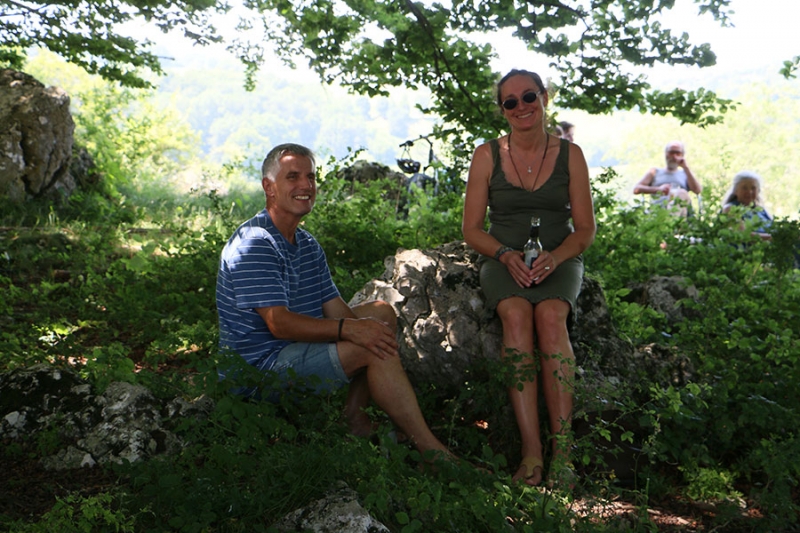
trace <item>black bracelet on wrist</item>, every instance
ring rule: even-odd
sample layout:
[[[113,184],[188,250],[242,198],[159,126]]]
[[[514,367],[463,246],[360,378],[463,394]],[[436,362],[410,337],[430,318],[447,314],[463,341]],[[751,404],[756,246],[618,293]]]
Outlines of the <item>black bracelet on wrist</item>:
[[[339,321],[338,330],[338,341],[342,341],[342,334],[343,324],[345,319],[343,318],[342,317]]]
[[[513,252],[514,250],[513,248],[506,246],[502,246],[495,252],[494,257],[494,259],[499,261],[501,256],[505,253],[508,252]]]

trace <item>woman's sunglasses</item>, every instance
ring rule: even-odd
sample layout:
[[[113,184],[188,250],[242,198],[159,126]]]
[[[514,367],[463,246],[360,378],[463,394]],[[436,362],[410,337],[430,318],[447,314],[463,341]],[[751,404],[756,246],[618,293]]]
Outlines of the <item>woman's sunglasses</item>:
[[[521,98],[524,103],[531,104],[537,100],[537,96],[541,93],[539,92],[530,91],[524,94],[523,94]],[[519,100],[514,97],[510,97],[502,102],[502,107],[507,110],[511,110],[517,107]]]

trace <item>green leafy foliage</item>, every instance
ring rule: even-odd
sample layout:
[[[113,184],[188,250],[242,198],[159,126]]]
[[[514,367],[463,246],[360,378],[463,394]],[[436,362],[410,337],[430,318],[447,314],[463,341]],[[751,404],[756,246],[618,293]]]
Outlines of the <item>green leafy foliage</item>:
[[[531,50],[553,59],[549,65],[558,72],[556,101],[560,107],[599,113],[632,108],[676,116],[682,121],[706,125],[719,121],[730,102],[702,88],[692,92],[677,88],[667,93],[652,90],[645,76],[633,72],[635,66],[651,66],[657,63],[709,66],[717,61],[708,44],[692,45],[687,33],[678,33],[661,25],[659,16],[673,7],[673,3],[610,1],[586,5],[558,5],[503,2],[479,3],[456,0],[448,5],[374,0],[334,3],[327,1],[305,2],[300,10],[292,1],[276,0],[246,3],[264,16],[266,40],[275,43],[274,50],[290,65],[300,56],[328,83],[337,82],[364,95],[387,95],[391,87],[428,88],[434,101],[425,109],[456,129],[455,138],[467,132],[474,138],[493,138],[503,127],[490,91],[498,77],[488,66],[495,52],[486,35],[509,30]],[[253,70],[264,58],[263,37],[248,42],[244,37],[234,47]],[[699,3],[701,14],[709,13],[723,25],[728,25],[729,2]]]
[[[159,58],[147,49],[150,43],[138,41],[121,33],[121,25],[133,20],[146,20],[156,25],[164,32],[182,29],[185,35],[200,45],[219,40],[209,19],[211,13],[221,13],[227,10],[227,5],[208,0],[152,1],[148,2],[128,1],[111,4],[95,0],[84,0],[73,2],[48,2],[36,0],[24,2],[4,2],[0,8],[0,60],[14,68],[20,68],[26,55],[20,51],[35,47],[47,49],[90,72],[129,87],[151,87],[140,69],[147,69],[158,74],[162,72]]]
[[[456,392],[420,388],[419,400],[436,433],[461,455],[488,466],[497,475],[487,476],[468,467],[440,464],[435,473],[421,474],[419,455],[387,439],[385,423],[376,441],[348,438],[338,416],[343,396],[286,396],[280,404],[245,402],[224,392],[229,384],[216,382],[217,351],[213,291],[219,250],[237,224],[262,206],[261,191],[253,187],[240,198],[210,193],[185,197],[178,212],[170,201],[135,210],[140,226],[104,227],[67,210],[43,217],[39,227],[2,232],[4,247],[2,348],[4,369],[46,361],[76,367],[100,389],[113,379],[142,382],[160,395],[210,393],[218,402],[208,421],[184,420],[177,432],[187,444],[181,455],[120,468],[120,492],[102,496],[113,502],[99,515],[98,500],[70,500],[71,515],[62,506],[23,529],[75,523],[119,523],[119,530],[146,531],[165,526],[177,531],[204,530],[251,531],[276,520],[289,511],[322,495],[336,479],[348,482],[374,516],[399,531],[497,530],[512,522],[515,531],[601,531],[604,527],[571,515],[568,498],[557,491],[538,491],[511,484],[507,473],[517,460],[518,438],[504,390],[514,380],[508,365],[486,360]],[[800,303],[796,270],[783,266],[783,244],[797,236],[797,223],[779,221],[780,236],[772,243],[753,241],[728,220],[707,214],[682,221],[663,211],[620,205],[612,194],[595,191],[599,237],[586,254],[587,270],[603,282],[612,314],[621,334],[635,344],[658,343],[691,356],[693,381],[664,389],[647,383],[623,395],[611,387],[597,398],[598,404],[612,402],[617,415],[588,422],[588,432],[575,439],[575,463],[593,472],[583,491],[623,493],[610,462],[621,447],[640,445],[645,459],[634,494],[643,501],[669,493],[725,504],[746,498],[764,514],[761,524],[774,529],[796,523],[797,507],[792,503],[800,448],[794,428],[798,422],[798,340],[793,325]],[[363,280],[380,274],[374,255],[417,244],[418,228],[446,212],[432,205],[451,205],[453,212],[441,219],[442,243],[458,235],[458,198],[412,197],[407,218],[397,216],[383,182],[359,186],[340,180],[333,164],[321,181],[320,199],[306,225],[323,240],[339,284],[356,290]],[[655,274],[684,275],[701,290],[701,303],[683,302],[698,318],[672,325],[660,314],[629,301],[628,282],[645,280]],[[36,443],[43,454],[59,444],[55,433],[44,432]],[[593,400],[586,398],[576,420],[583,421]],[[638,528],[649,529],[647,515],[642,512]]]
[[[99,391],[113,379],[144,383],[160,397],[211,395],[215,411],[205,421],[186,417],[175,430],[186,445],[179,455],[116,468],[119,485],[115,492],[65,497],[48,514],[13,523],[0,515],[0,527],[16,531],[264,531],[287,512],[316,499],[340,479],[358,492],[360,501],[393,531],[653,531],[646,507],[668,496],[715,503],[722,521],[744,520],[729,507],[741,499],[761,517],[744,521],[740,530],[792,530],[798,525],[797,483],[800,463],[800,366],[796,318],[800,312],[800,281],[793,263],[800,234],[798,221],[777,219],[772,242],[761,242],[740,229],[739,221],[708,208],[684,220],[663,210],[624,204],[606,185],[616,178],[612,170],[593,180],[598,229],[597,241],[585,254],[587,272],[602,283],[618,333],[636,346],[656,346],[688,357],[691,379],[661,386],[644,377],[634,390],[617,391],[612,383],[591,396],[576,383],[577,410],[574,462],[585,475],[577,489],[589,501],[623,497],[638,503],[637,514],[619,522],[590,512],[577,514],[568,490],[528,488],[511,482],[509,472],[518,460],[518,434],[505,391],[518,380],[530,378],[539,368],[518,372],[497,361],[486,361],[472,369],[458,391],[419,385],[419,401],[435,433],[461,456],[494,472],[489,475],[462,464],[436,464],[432,470],[407,444],[392,442],[385,416],[371,413],[380,426],[374,439],[352,439],[339,418],[345,392],[320,397],[305,394],[301,384],[277,403],[248,402],[229,394],[230,382],[217,382],[216,366],[227,356],[218,352],[214,288],[219,252],[235,227],[265,205],[258,185],[240,181],[245,170],[238,164],[201,171],[232,184],[226,192],[206,186],[181,194],[163,184],[175,169],[174,143],[162,142],[165,130],[135,114],[146,109],[135,94],[110,93],[109,101],[81,107],[82,138],[100,155],[105,173],[121,172],[111,185],[88,191],[60,206],[38,202],[0,210],[0,363],[2,371],[43,362],[78,369]],[[382,259],[399,248],[431,247],[459,238],[462,194],[457,186],[439,197],[410,193],[402,212],[388,183],[355,184],[339,178],[339,162],[324,167],[317,207],[304,223],[322,242],[341,291],[346,298],[383,271]],[[680,302],[690,319],[676,322],[632,299],[631,283],[643,282],[655,275],[680,275],[699,290],[699,300]],[[620,481],[612,461],[616,455],[637,448],[640,462],[627,486]],[[62,444],[57,432],[47,429],[31,445],[36,454],[49,454]],[[243,372],[241,383],[272,387],[270,377]],[[119,145],[101,143],[101,123],[109,122]],[[117,103],[131,116],[113,118]],[[22,454],[15,444],[2,453]],[[144,172],[129,171],[141,159]]]
[[[800,65],[800,56],[796,56],[791,60],[784,61],[783,67],[780,71],[781,75],[788,79],[794,79],[797,77],[795,73]]]
[[[794,429],[800,413],[800,396],[794,383],[800,370],[799,345],[794,324],[800,308],[800,280],[795,262],[800,235],[798,222],[784,219],[777,222],[775,241],[766,243],[751,235],[747,226],[742,230],[735,214],[728,217],[705,212],[689,219],[676,218],[662,209],[619,208],[611,198],[598,192],[598,240],[587,254],[587,269],[600,277],[606,287],[623,287],[629,281],[644,281],[654,275],[680,275],[699,290],[699,301],[680,302],[692,318],[671,325],[656,313],[632,312],[625,290],[612,292],[608,302],[622,333],[638,343],[649,342],[669,346],[689,356],[693,366],[692,382],[682,387],[649,390],[642,421],[654,430],[649,453],[683,465],[688,497],[737,497],[737,486],[750,485],[751,494],[758,492],[771,521],[797,520],[797,505],[779,508],[773,504],[779,499],[786,506],[800,472],[792,465],[774,477],[768,476],[769,467],[762,462],[775,446],[791,454],[800,452]]]
[[[120,533],[131,533],[137,531],[135,517],[128,515],[126,511],[112,508],[115,499],[114,495],[107,493],[102,493],[94,496],[86,497],[78,495],[71,495],[63,499],[59,499],[51,510],[46,513],[38,523],[30,523],[18,522],[12,525],[12,530],[19,533],[49,533],[55,531],[71,531],[85,533],[97,531],[114,531]]]
[[[498,76],[489,66],[496,52],[489,38],[507,31],[533,51],[551,59],[550,66],[559,73],[552,85],[558,107],[600,113],[631,109],[675,116],[682,122],[705,126],[719,122],[732,102],[704,88],[655,91],[638,68],[660,64],[705,67],[714,65],[717,57],[707,44],[692,44],[686,32],[663,26],[662,15],[674,8],[674,2],[630,1],[618,0],[593,3],[536,4],[505,1],[482,3],[460,0],[449,4],[378,0],[252,1],[238,5],[238,27],[227,46],[244,64],[247,89],[252,89],[267,55],[275,54],[293,66],[303,58],[325,83],[337,83],[362,95],[388,95],[392,88],[424,89],[431,93],[432,103],[420,107],[443,121],[448,140],[492,138],[504,127],[490,92]],[[38,1],[0,5],[0,63],[20,69],[31,47],[45,48],[74,64],[128,87],[149,87],[153,84],[141,70],[162,74],[160,59],[150,50],[150,42],[125,36],[122,26],[130,21],[145,21],[165,32],[182,32],[185,37],[201,45],[223,40],[211,23],[229,11],[228,3],[203,0],[124,2],[110,6],[96,0],[86,0],[64,4]],[[730,0],[696,1],[698,16],[710,15],[723,26],[729,26]],[[790,79],[797,66],[797,58],[785,62],[781,74]]]

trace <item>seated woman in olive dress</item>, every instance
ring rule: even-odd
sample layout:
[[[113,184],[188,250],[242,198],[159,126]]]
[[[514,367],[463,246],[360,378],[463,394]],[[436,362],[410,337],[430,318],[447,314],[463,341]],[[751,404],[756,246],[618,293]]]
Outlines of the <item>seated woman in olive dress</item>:
[[[497,85],[498,105],[510,128],[509,134],[479,146],[473,154],[467,185],[462,230],[466,243],[483,255],[480,276],[487,307],[500,315],[503,331],[503,356],[517,365],[520,387],[515,383],[507,389],[521,435],[521,462],[512,478],[532,485],[540,485],[544,476],[544,458],[538,411],[538,377],[528,381],[522,369],[538,368],[549,416],[553,461],[550,468],[549,480],[575,476],[570,464],[571,430],[575,360],[568,333],[567,321],[575,307],[583,276],[582,252],[593,242],[596,230],[587,164],[580,148],[575,144],[547,133],[546,107],[549,97],[540,77],[535,73],[523,70],[512,70]],[[524,261],[521,251],[529,235],[531,219],[534,215],[540,219],[540,237],[543,251],[529,268]],[[490,226],[487,232],[484,223],[488,207]]]

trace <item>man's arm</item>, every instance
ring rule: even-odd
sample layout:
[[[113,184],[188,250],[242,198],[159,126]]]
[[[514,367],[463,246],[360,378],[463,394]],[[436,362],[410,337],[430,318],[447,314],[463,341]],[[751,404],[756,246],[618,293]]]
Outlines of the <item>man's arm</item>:
[[[341,297],[335,297],[322,305],[324,318],[316,318],[301,314],[291,312],[284,306],[261,308],[256,309],[275,338],[297,342],[331,342],[348,341],[367,349],[378,357],[397,356],[396,332],[391,330],[387,324],[372,318],[357,318],[351,309]],[[341,339],[340,336],[340,319],[344,319],[341,325]]]
[[[392,356],[399,356],[396,334],[396,330],[390,328],[388,324],[374,318],[358,318],[352,310],[340,296],[325,302],[322,307],[324,316],[334,318],[345,318],[342,327],[342,341],[351,342],[368,350],[375,355],[383,359]]]
[[[679,165],[684,171],[687,177],[687,185],[688,189],[698,195],[700,195],[702,191],[702,186],[689,168],[684,157],[682,159]]]
[[[651,185],[655,177],[656,172],[656,168],[651,168],[638,183],[634,186],[634,194],[655,194],[663,191],[661,187],[654,187]]]
[[[256,309],[275,338],[297,342],[334,342],[338,340],[338,328],[339,320],[334,317],[321,319],[289,311],[285,306],[276,306]]]

